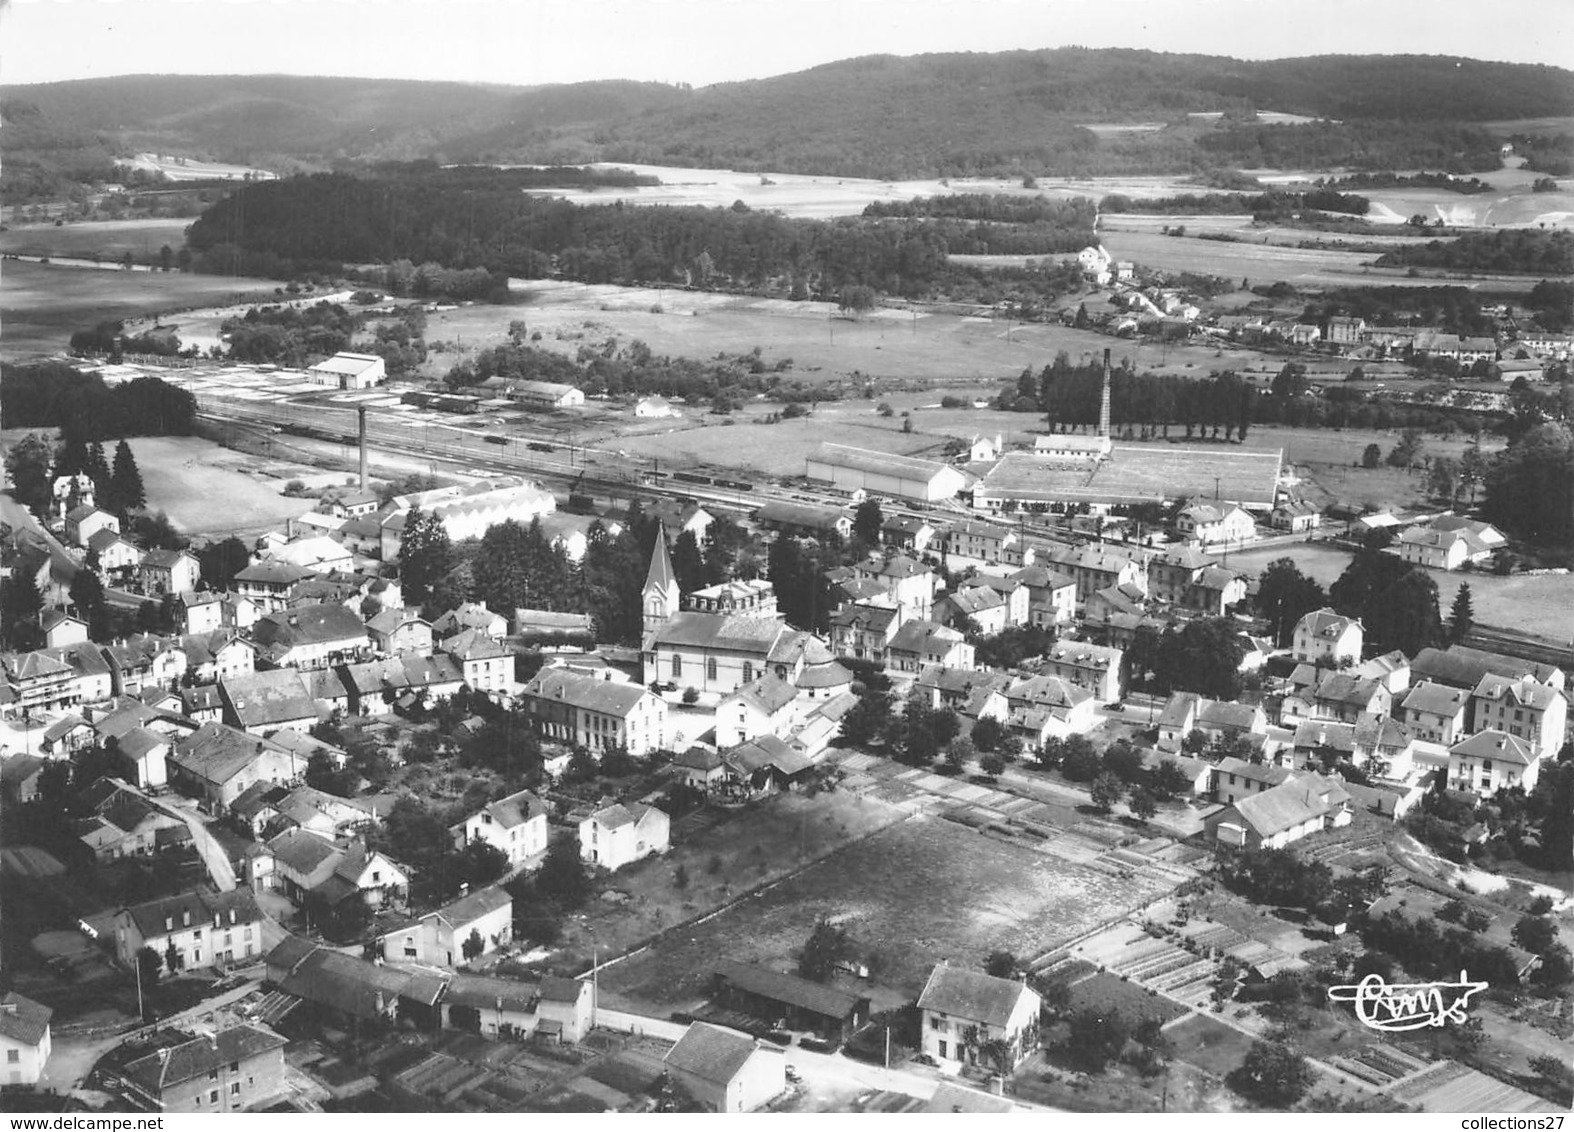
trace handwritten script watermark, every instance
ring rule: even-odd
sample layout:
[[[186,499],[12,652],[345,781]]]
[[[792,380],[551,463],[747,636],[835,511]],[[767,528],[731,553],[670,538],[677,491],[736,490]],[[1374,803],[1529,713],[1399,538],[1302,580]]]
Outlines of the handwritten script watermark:
[[[1368,974],[1357,984],[1330,987],[1328,994],[1332,1002],[1353,1002],[1357,1018],[1368,1027],[1385,1032],[1400,1032],[1466,1022],[1466,1008],[1472,995],[1487,989],[1488,983],[1470,981],[1462,970],[1457,981],[1410,984],[1389,984],[1378,974]]]

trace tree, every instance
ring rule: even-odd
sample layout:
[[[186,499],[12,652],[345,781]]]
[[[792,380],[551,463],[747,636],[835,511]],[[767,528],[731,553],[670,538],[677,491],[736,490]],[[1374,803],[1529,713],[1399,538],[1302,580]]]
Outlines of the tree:
[[[1164,759],[1154,771],[1150,779],[1149,788],[1161,798],[1169,799],[1189,790],[1192,782],[1177,762],[1172,759]]]
[[[1102,762],[1092,744],[1085,736],[1073,735],[1061,742],[1058,747],[1059,766],[1066,778],[1075,782],[1093,781],[1102,771]]]
[[[1376,469],[1382,464],[1382,451],[1380,445],[1371,442],[1363,451],[1361,466],[1366,469]]]
[[[461,945],[461,950],[463,957],[467,962],[476,958],[484,951],[485,943],[478,929],[472,928],[471,932]]]
[[[1571,1103],[1571,1094],[1574,1094],[1574,1069],[1571,1069],[1566,1059],[1548,1054],[1531,1058],[1528,1064],[1531,1071],[1551,1089],[1559,1093],[1561,1102],[1566,1106]]]
[[[1128,800],[1128,805],[1133,815],[1146,822],[1157,814],[1157,803],[1151,792],[1144,787],[1138,786],[1133,789]]]
[[[862,545],[868,547],[878,546],[881,541],[884,518],[879,501],[873,498],[869,498],[860,503],[855,511],[852,526],[852,536]]]
[[[1010,737],[1009,731],[1003,723],[992,717],[986,716],[979,719],[973,726],[970,736],[976,749],[982,752],[991,752],[999,750]]]
[[[1122,783],[1135,783],[1144,776],[1143,754],[1126,739],[1118,739],[1107,748],[1102,758],[1102,766],[1109,772],[1115,774]]]
[[[53,450],[48,441],[36,433],[29,433],[9,449],[5,456],[5,465],[13,486],[12,495],[17,502],[41,515],[48,509],[51,499],[51,470],[53,462]]]
[[[177,974],[184,966],[184,957],[171,938],[167,945],[163,957],[164,966],[171,975]]]
[[[859,315],[874,308],[876,304],[876,294],[873,288],[865,285],[851,285],[841,289],[837,297],[838,309],[844,312]]]
[[[853,746],[866,746],[878,739],[882,739],[891,720],[892,698],[889,692],[870,689],[865,691],[843,717],[838,735],[843,743]]]
[[[1468,582],[1461,582],[1454,599],[1451,609],[1448,632],[1449,641],[1453,644],[1463,643],[1473,628],[1473,608],[1471,588]]]
[[[1257,612],[1268,621],[1276,646],[1287,647],[1291,642],[1294,628],[1304,614],[1325,606],[1327,598],[1321,585],[1301,572],[1293,559],[1286,557],[1270,562],[1259,578],[1258,592],[1254,600]]]
[[[1066,1047],[1068,1056],[1076,1064],[1088,1072],[1098,1072],[1118,1057],[1131,1033],[1130,1027],[1116,1009],[1102,1012],[1089,1008],[1082,1009],[1071,1017]]]
[[[980,756],[979,761],[980,768],[983,773],[991,777],[998,777],[1006,768],[1006,759],[1000,752],[992,751]]]
[[[544,896],[567,908],[577,907],[591,894],[591,881],[583,862],[575,839],[561,838],[552,843],[536,878],[537,890]]]
[[[164,963],[158,952],[151,947],[144,946],[135,954],[140,976],[142,989],[145,993],[157,987]]]
[[[3,638],[5,647],[17,651],[29,651],[43,647],[45,638],[39,623],[39,615],[44,605],[32,569],[15,570],[0,588],[0,634]]]
[[[1244,651],[1237,625],[1229,618],[1217,617],[1190,621],[1178,630],[1168,630],[1161,636],[1154,679],[1164,691],[1182,690],[1197,692],[1214,699],[1236,700],[1243,689],[1239,667]]]
[[[1284,1044],[1258,1041],[1254,1043],[1239,1068],[1231,1073],[1227,1080],[1231,1087],[1251,1099],[1276,1106],[1287,1107],[1300,1100],[1309,1090],[1315,1079],[1314,1072],[1302,1056]]]
[[[208,588],[217,592],[227,591],[231,588],[236,574],[247,567],[250,562],[250,551],[245,542],[233,535],[219,541],[210,543],[196,552],[202,577]]]
[[[997,949],[989,953],[985,960],[984,967],[985,973],[994,977],[1008,979],[1015,978],[1020,968],[1020,963],[1017,957],[1011,952]]]
[[[1107,814],[1119,801],[1123,793],[1123,786],[1119,778],[1107,772],[1098,776],[1091,785],[1090,794],[1092,803],[1097,810]]]
[[[830,921],[826,916],[822,915],[817,921],[799,956],[798,974],[805,978],[821,982],[827,981],[835,971],[836,965],[849,954],[851,945],[846,929]]]
[[[958,771],[962,770],[966,765],[977,757],[977,752],[972,742],[965,737],[957,737],[946,746],[945,759],[946,765],[952,769]]]
[[[398,558],[402,594],[409,607],[421,607],[430,600],[434,586],[454,565],[454,555],[452,542],[440,518],[434,514],[426,514],[413,507],[406,515],[404,533]]]
[[[106,504],[106,509],[122,517],[132,511],[141,509],[146,503],[145,491],[140,473],[130,446],[125,440],[121,440],[116,447],[110,478],[110,487]]]
[[[1485,477],[1484,517],[1508,532],[1535,544],[1565,546],[1574,543],[1574,431],[1567,422],[1559,421],[1533,426],[1492,460]]]
[[[1548,950],[1557,940],[1557,930],[1550,919],[1538,916],[1524,915],[1518,921],[1512,931],[1512,938],[1515,943],[1526,951],[1539,955]]]

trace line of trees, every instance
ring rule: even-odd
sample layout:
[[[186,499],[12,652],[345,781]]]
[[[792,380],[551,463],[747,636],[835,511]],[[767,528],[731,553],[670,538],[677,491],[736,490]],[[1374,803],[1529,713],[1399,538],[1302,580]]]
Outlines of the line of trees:
[[[1186,438],[1210,433],[1217,439],[1222,428],[1225,439],[1244,439],[1256,418],[1260,396],[1258,390],[1231,370],[1196,379],[1135,373],[1128,358],[1123,360],[1111,370],[1111,419],[1143,437],[1168,436],[1171,427],[1184,427]],[[1075,362],[1063,350],[1038,373],[1025,369],[1014,388],[1001,396],[999,403],[1002,408],[1042,413],[1056,432],[1097,425],[1102,395],[1102,363],[1087,360]]]

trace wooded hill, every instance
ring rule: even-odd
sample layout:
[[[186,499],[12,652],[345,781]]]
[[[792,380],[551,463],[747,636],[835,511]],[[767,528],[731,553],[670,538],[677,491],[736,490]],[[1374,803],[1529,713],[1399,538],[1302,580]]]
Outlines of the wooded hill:
[[[1381,169],[1384,155],[1354,122],[1405,122],[1410,147],[1435,135],[1439,166],[1486,149],[1484,132],[1458,130],[1461,123],[1563,114],[1574,101],[1574,72],[1558,68],[1425,56],[1332,56],[1260,62],[1115,49],[1064,49],[999,53],[862,57],[773,78],[694,89],[653,83],[599,82],[536,87],[278,76],[136,76],[12,87],[0,108],[8,134],[7,179],[35,168],[69,170],[86,159],[149,150],[291,170],[361,160],[522,161],[564,163],[610,160],[884,177],[936,176],[1008,172],[1065,173],[1179,171],[1230,164],[1249,154],[1288,161],[1305,149],[1324,161]],[[1345,126],[1323,126],[1309,149],[1294,140],[1310,127],[1248,123],[1258,110],[1340,119]],[[1126,121],[1169,122],[1161,132],[1101,139],[1082,125]],[[1187,112],[1220,112],[1223,120],[1187,122]],[[1379,130],[1376,137],[1397,143],[1401,130]]]

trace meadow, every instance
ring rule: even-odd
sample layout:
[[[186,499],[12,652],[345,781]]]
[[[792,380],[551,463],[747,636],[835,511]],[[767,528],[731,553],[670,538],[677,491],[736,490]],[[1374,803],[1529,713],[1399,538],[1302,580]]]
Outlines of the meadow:
[[[271,297],[278,283],[252,278],[153,272],[125,272],[8,260],[4,266],[0,303],[4,316],[4,334],[0,346],[0,358],[19,360],[64,352],[72,333],[109,319],[127,320],[157,312],[166,313]]]
[[[95,254],[107,261],[118,261],[128,250],[140,260],[155,261],[161,247],[167,245],[177,252],[185,243],[185,228],[191,224],[191,218],[153,218],[106,221],[71,222],[58,226],[51,224],[15,226],[0,234],[0,253],[8,254],[92,258]]]

